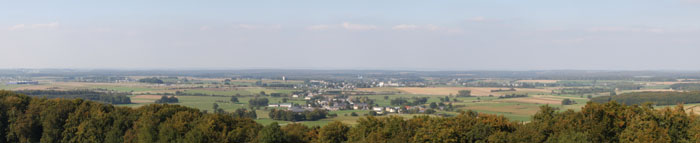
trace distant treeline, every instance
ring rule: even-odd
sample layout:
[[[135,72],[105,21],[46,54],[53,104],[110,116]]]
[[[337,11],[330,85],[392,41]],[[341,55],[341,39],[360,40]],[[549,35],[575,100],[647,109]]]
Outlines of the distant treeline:
[[[599,103],[605,103],[611,101],[615,101],[629,105],[642,104],[647,102],[652,103],[655,105],[673,105],[683,103],[687,104],[692,103],[700,103],[700,91],[694,91],[692,92],[638,92],[626,93],[618,95],[612,96],[601,96],[592,98],[591,101]]]
[[[174,96],[169,96],[171,97],[164,95],[159,99],[154,102],[157,103],[178,103],[179,101],[179,99]]]
[[[56,90],[20,90],[15,92],[28,95],[37,97],[56,98],[64,98],[68,99],[81,98],[81,99],[97,101],[113,104],[130,104],[131,102],[130,97],[127,97],[128,93],[112,92],[100,92],[89,90],[70,90],[66,91]]]
[[[573,110],[559,111],[555,108],[542,105],[530,122],[511,121],[503,116],[466,111],[451,117],[417,116],[410,118],[396,116],[378,117],[368,116],[359,118],[356,125],[351,126],[341,122],[335,121],[323,126],[310,127],[293,122],[283,126],[274,123],[264,126],[251,119],[227,113],[204,113],[200,110],[179,105],[165,104],[149,104],[137,108],[121,107],[79,99],[70,100],[33,98],[6,91],[0,91],[0,142],[55,142],[59,143],[78,142],[119,143],[154,142],[216,143],[223,142],[289,143],[394,142],[404,143],[421,142],[435,142],[458,143],[481,142],[503,143],[516,142],[536,143],[579,142],[700,142],[700,123],[697,117],[687,113],[682,106],[657,110],[650,106],[626,106],[613,102],[602,104],[589,102],[578,112]]]
[[[696,91],[700,91],[700,83],[678,83],[670,85],[670,89],[671,88],[675,90],[683,90]]]
[[[511,95],[505,94],[507,95],[500,96],[497,98],[515,98],[528,97],[528,95],[526,94],[509,94]]]
[[[164,82],[164,81],[160,79],[155,77],[150,77],[152,78],[147,78],[139,79],[138,82],[146,83],[159,84],[163,84]]]
[[[516,91],[516,89],[515,88],[511,88],[509,89],[503,89],[491,90],[491,92],[505,92],[512,91]]]
[[[269,117],[275,120],[294,121],[314,121],[326,118],[327,114],[328,114],[326,110],[316,109],[312,111],[294,112],[295,111],[286,110],[282,110],[272,109],[269,114]]]
[[[612,92],[616,91],[614,89],[606,88],[563,88],[559,90],[558,94],[590,94],[601,93]],[[554,92],[554,91],[555,90],[551,91]]]

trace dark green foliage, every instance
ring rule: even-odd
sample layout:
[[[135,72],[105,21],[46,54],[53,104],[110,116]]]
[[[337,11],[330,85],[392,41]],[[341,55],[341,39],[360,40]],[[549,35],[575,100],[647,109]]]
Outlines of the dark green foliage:
[[[236,109],[234,112],[230,113],[233,117],[244,118],[246,118],[257,119],[257,115],[254,109],[253,111],[252,109],[249,111],[245,109],[239,108],[240,109]]]
[[[65,99],[56,99],[34,98],[6,91],[0,91],[0,142],[104,142],[108,143],[131,142],[250,142],[254,140],[261,126],[249,118],[236,118],[219,114],[202,114],[199,110],[178,105],[158,104],[146,105],[136,109],[125,107],[116,107],[112,105],[78,99],[69,100]]]
[[[695,91],[691,92],[640,92],[626,93],[618,95],[612,96],[605,96],[595,97],[590,100],[598,103],[603,103],[611,101],[615,101],[629,105],[642,104],[648,102],[652,103],[656,105],[673,105],[683,103],[689,104],[690,103],[700,103],[700,91]]]
[[[670,89],[671,88],[675,90],[679,90],[696,91],[700,91],[700,83],[678,83],[670,85]]]
[[[161,99],[156,100],[155,103],[178,103],[179,101],[175,96],[171,96],[169,97],[165,95],[164,94],[161,98]]]
[[[471,90],[459,90],[457,96],[460,97],[471,97]]]
[[[63,98],[70,99],[79,98],[87,100],[98,101],[106,103],[115,104],[130,104],[131,102],[130,97],[127,97],[128,93],[116,93],[100,92],[89,90],[71,90],[67,91],[51,90],[20,90],[14,92],[18,93],[37,97],[56,98]]]
[[[507,95],[500,96],[497,98],[517,98],[528,97],[528,95],[526,94],[509,94],[511,95],[505,94]]]
[[[138,82],[146,83],[159,84],[163,84],[164,82],[164,81],[160,79],[155,77],[150,77],[152,78],[147,78],[139,79]]]
[[[233,96],[232,96],[230,100],[232,103],[239,103],[239,101],[237,97]]]
[[[261,107],[268,106],[269,100],[266,98],[252,98],[254,99],[250,99],[248,104],[249,104],[250,107]]]
[[[569,99],[570,98],[565,98],[567,99],[563,99],[561,102],[562,105],[569,105],[574,104],[574,101]]]
[[[316,109],[312,111],[295,112],[293,111],[272,109],[269,114],[269,117],[276,120],[293,121],[314,121],[322,119],[327,117],[328,114],[326,110]]]
[[[269,125],[262,128],[258,134],[258,136],[256,142],[263,143],[281,143],[286,141],[286,140],[285,136],[277,122],[274,122]]]

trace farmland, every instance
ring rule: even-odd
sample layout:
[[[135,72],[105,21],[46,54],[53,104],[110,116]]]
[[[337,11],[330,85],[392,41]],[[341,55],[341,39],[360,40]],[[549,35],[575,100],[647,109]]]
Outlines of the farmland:
[[[0,84],[0,89],[9,90],[57,90],[61,91],[80,90],[92,90],[102,92],[127,93],[131,99],[131,104],[116,104],[120,106],[138,108],[145,105],[153,104],[164,96],[178,98],[178,103],[168,103],[199,109],[203,112],[216,112],[220,110],[224,112],[234,112],[238,109],[254,110],[257,115],[256,122],[263,124],[277,122],[283,125],[294,122],[312,126],[324,125],[333,121],[340,121],[354,126],[356,120],[370,114],[371,109],[344,109],[344,107],[331,107],[320,101],[327,101],[339,103],[361,98],[371,101],[371,107],[383,107],[388,112],[377,116],[397,115],[407,118],[418,116],[452,116],[468,110],[484,113],[502,115],[514,121],[529,122],[531,116],[538,112],[541,106],[550,106],[562,111],[571,109],[577,111],[593,98],[612,95],[612,93],[599,91],[613,91],[617,94],[653,91],[657,92],[678,91],[668,88],[672,85],[682,83],[693,83],[697,81],[639,81],[617,80],[555,80],[533,79],[518,80],[499,78],[485,78],[463,81],[454,80],[450,82],[442,78],[422,77],[423,82],[388,82],[383,86],[378,86],[377,82],[367,82],[360,80],[335,80],[335,76],[322,77],[318,79],[309,79],[308,75],[295,77],[298,79],[269,78],[217,77],[203,77],[180,75],[176,76],[126,76],[118,79],[125,79],[116,82],[104,81],[85,82],[84,79],[73,81],[55,77],[34,77],[40,84]],[[276,107],[285,104],[306,108],[327,108],[332,116],[314,121],[284,121],[271,119],[268,115],[272,109],[286,110],[288,107]],[[253,107],[248,102],[258,98],[266,98],[268,106]],[[138,82],[145,78],[160,79],[163,83],[159,84]],[[413,112],[389,112],[389,109],[404,110],[403,107],[420,109]],[[459,91],[470,90],[470,96],[458,96]],[[620,85],[630,86],[630,84],[639,88],[619,89]],[[435,113],[428,114],[422,113],[426,109],[435,109]],[[572,104],[562,105],[564,99],[572,101]],[[687,109],[699,108],[694,104],[690,104]],[[231,102],[234,96],[239,102]],[[398,104],[392,102],[406,100]],[[475,87],[466,85],[485,85]],[[330,77],[334,80],[322,80]],[[416,101],[425,98],[420,102]]]

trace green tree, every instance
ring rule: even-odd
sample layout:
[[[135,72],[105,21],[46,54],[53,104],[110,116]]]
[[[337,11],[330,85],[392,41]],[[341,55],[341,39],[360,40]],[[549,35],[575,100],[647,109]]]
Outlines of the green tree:
[[[334,121],[322,127],[319,133],[319,138],[320,142],[329,143],[340,143],[342,142],[347,141],[347,132],[348,132],[350,127],[349,127],[341,122],[338,121]]]
[[[264,143],[281,143],[286,141],[285,136],[277,122],[274,122],[269,125],[262,128],[258,134],[257,138],[257,142]]]

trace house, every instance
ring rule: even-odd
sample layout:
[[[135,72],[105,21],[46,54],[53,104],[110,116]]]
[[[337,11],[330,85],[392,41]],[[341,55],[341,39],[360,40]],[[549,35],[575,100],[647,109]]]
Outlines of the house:
[[[373,110],[378,112],[382,112],[384,109],[384,107],[373,107]]]
[[[368,104],[364,103],[356,103],[358,104],[354,104],[353,107],[354,110],[363,110],[368,108]]]
[[[311,100],[311,98],[312,97],[308,96],[303,99],[307,100]]]
[[[290,103],[283,103],[279,104],[269,104],[268,107],[278,107],[291,108],[292,106],[292,104]]]
[[[385,111],[389,113],[394,113],[398,111],[394,108],[390,107],[386,107],[385,110]]]
[[[291,96],[294,98],[299,98],[299,95],[295,94]]]

